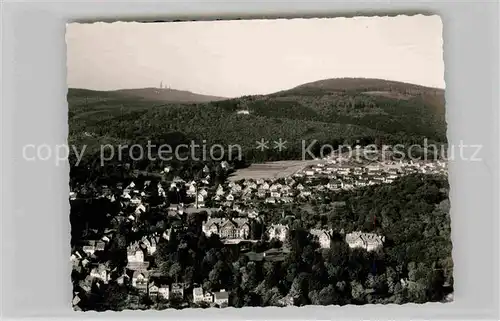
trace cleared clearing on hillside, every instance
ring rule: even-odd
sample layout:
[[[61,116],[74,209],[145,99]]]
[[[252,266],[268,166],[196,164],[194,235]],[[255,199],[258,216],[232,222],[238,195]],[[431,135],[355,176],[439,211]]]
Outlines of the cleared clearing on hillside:
[[[325,160],[291,160],[289,161],[279,161],[263,163],[259,163],[253,164],[247,168],[242,169],[238,170],[231,176],[229,178],[230,181],[237,181],[243,179],[275,179],[290,176],[308,166],[316,164],[325,162]]]

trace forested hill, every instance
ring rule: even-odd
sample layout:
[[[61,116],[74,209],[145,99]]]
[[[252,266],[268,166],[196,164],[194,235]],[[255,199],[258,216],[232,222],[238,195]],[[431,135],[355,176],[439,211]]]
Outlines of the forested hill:
[[[142,100],[161,103],[191,103],[215,101],[228,99],[227,98],[207,95],[198,94],[193,92],[166,88],[150,88],[124,89],[109,91],[97,91],[85,89],[70,88],[68,91],[68,98],[77,99],[79,98],[85,100],[85,99],[93,101],[97,96],[103,100],[108,100],[112,99],[119,100],[121,99]]]
[[[347,78],[321,80],[269,95],[244,96],[239,98],[193,103],[168,102],[146,98],[149,94],[139,94],[131,95],[129,91],[97,92],[82,90],[68,90],[70,143],[82,144],[123,143],[144,143],[149,140],[154,143],[175,145],[190,140],[200,141],[205,140],[207,144],[240,144],[248,153],[246,157],[252,161],[298,158],[301,154],[301,140],[317,139],[319,143],[338,144],[359,142],[364,143],[383,142],[389,144],[401,143],[406,144],[423,143],[423,139],[446,143],[446,128],[443,90],[398,82],[375,79]],[[272,141],[281,138],[289,143],[287,150],[278,155],[272,152],[256,155],[254,143],[262,138]]]

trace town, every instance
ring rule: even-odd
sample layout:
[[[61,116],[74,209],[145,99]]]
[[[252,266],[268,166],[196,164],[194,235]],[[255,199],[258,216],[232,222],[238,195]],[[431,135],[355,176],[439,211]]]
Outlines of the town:
[[[109,202],[118,212],[114,214],[106,213],[108,226],[84,229],[85,236],[73,244],[71,258],[75,283],[73,305],[79,311],[82,300],[93,292],[93,288],[112,283],[127,288],[126,299],[130,308],[137,307],[144,301],[150,307],[229,307],[230,290],[223,286],[206,286],[205,282],[181,282],[177,280],[182,273],[171,266],[167,269],[162,266],[159,248],[166,245],[181,232],[199,225],[205,238],[209,240],[213,238],[236,254],[235,259],[242,257],[249,261],[260,262],[270,262],[283,261],[289,251],[288,240],[291,230],[295,229],[293,213],[287,209],[298,208],[311,212],[311,204],[324,204],[336,213],[346,208],[345,202],[337,200],[337,195],[342,192],[376,185],[392,183],[400,177],[416,174],[447,175],[447,162],[409,161],[389,161],[361,164],[344,159],[328,157],[287,177],[275,179],[247,179],[214,185],[207,165],[203,169],[203,175],[199,179],[186,181],[181,177],[175,176],[168,180],[170,168],[166,167],[162,172],[162,179],[155,181],[142,177],[112,186],[77,187],[69,193],[71,202],[101,200]],[[357,230],[346,231],[319,219],[308,225],[302,224],[319,250],[330,248],[333,241],[340,239],[352,249],[359,249],[369,252],[376,252],[383,248],[386,236]],[[127,250],[118,256],[105,254],[111,247],[115,247],[118,229],[126,224],[134,236],[121,237],[118,243]],[[292,297],[284,297],[276,305],[294,304]],[[226,161],[220,164],[226,170],[230,167]]]

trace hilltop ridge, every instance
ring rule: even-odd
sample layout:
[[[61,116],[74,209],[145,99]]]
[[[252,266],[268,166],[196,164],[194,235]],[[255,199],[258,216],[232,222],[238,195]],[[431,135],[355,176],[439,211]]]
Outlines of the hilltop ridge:
[[[199,94],[184,90],[180,90],[167,88],[160,88],[148,87],[146,88],[124,89],[105,91],[99,91],[87,89],[69,88],[68,91],[68,97],[92,97],[99,96],[103,98],[107,98],[124,99],[124,98],[137,99],[169,103],[196,103],[223,100],[228,98],[215,96]]]
[[[82,140],[81,132],[89,132],[96,141],[102,142],[167,143],[173,146],[190,141],[205,141],[209,144],[240,144],[251,162],[301,158],[301,140],[316,140],[320,143],[335,145],[350,142],[360,141],[365,144],[382,141],[386,143],[422,144],[424,138],[434,142],[446,143],[446,127],[444,90],[405,83],[375,79],[353,78],[337,79],[333,78],[304,84],[290,89],[267,95],[244,96],[236,98],[192,102],[189,92],[165,89],[164,96],[153,88],[100,92],[75,89],[68,91],[70,138],[77,142]],[[258,153],[254,150],[256,142],[263,138],[271,140],[280,138],[288,142],[287,149],[279,153],[269,149],[266,153]],[[213,96],[201,95],[202,99],[213,99]],[[170,102],[156,98],[178,100]],[[194,94],[193,98],[200,99],[200,95]]]

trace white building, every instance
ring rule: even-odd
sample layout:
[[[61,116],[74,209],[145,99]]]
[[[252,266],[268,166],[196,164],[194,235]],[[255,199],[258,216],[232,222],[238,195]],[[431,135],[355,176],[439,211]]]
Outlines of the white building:
[[[204,302],[204,296],[203,289],[200,287],[197,287],[193,288],[193,302],[196,303]]]
[[[228,299],[229,297],[228,292],[224,291],[226,290],[222,290],[218,292],[214,292],[214,303],[221,307],[226,306],[228,303]]]
[[[99,279],[105,283],[107,283],[110,279],[110,275],[106,266],[102,264],[100,264],[100,265],[94,268],[90,271],[90,275],[92,278],[96,278]]]
[[[140,290],[145,291],[148,289],[149,277],[149,271],[142,271],[138,270],[133,273],[132,280],[132,286]]]
[[[332,235],[332,231],[330,230],[312,229],[308,232],[313,236],[318,238],[319,243],[322,248],[330,248]]]
[[[168,300],[169,298],[169,286],[167,285],[160,285],[158,288],[158,296],[164,299]]]
[[[135,262],[139,263],[143,263],[144,261],[144,253],[142,249],[141,250],[137,244],[137,247],[134,243],[134,245],[130,246],[127,252],[127,257],[128,263],[135,263]]]
[[[287,234],[289,229],[288,226],[280,224],[273,224],[268,228],[267,232],[270,239],[276,238],[282,242],[284,242],[286,239]]]
[[[202,227],[203,231],[208,237],[212,234],[218,234],[221,238],[236,239],[240,238],[244,239],[248,238],[250,230],[248,219],[244,218],[236,218],[232,219],[220,218],[210,218]]]
[[[348,233],[346,236],[346,241],[350,248],[362,248],[368,251],[373,251],[379,249],[383,247],[383,242],[385,241],[385,237],[372,233],[363,233],[358,231],[356,232]]]

